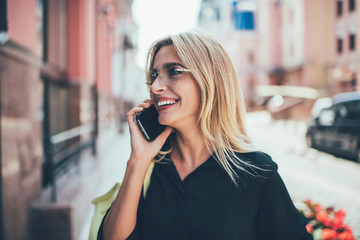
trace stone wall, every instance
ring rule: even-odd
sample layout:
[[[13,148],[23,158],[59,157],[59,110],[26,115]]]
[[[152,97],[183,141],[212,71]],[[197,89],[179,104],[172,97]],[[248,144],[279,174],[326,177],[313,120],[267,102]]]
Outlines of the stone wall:
[[[40,67],[39,60],[29,52],[9,43],[1,48],[0,53],[1,106],[1,126],[2,130],[1,139],[2,168],[1,166],[3,206],[2,205],[3,212],[5,239],[18,240],[22,240],[27,239],[28,233],[28,223],[30,211],[30,204],[41,194],[41,181],[42,147],[42,128],[41,124],[42,112],[42,83],[40,79]]]
[[[57,194],[58,200],[55,204],[50,202],[50,188],[42,188],[42,164],[44,160],[43,134],[44,104],[44,79],[62,82],[58,83],[67,89],[68,106],[65,100],[65,105],[68,109],[67,117],[57,120],[68,122],[68,128],[76,127],[80,125],[94,122],[96,117],[93,86],[83,81],[75,84],[70,82],[65,75],[44,64],[40,59],[25,49],[10,41],[0,48],[1,116],[1,157],[2,205],[5,240],[49,239],[56,235],[58,239],[77,239],[84,221],[91,206],[91,198],[94,194],[94,187],[99,178],[96,167],[99,162],[95,160],[90,148],[82,152],[78,159],[78,164],[70,165],[70,170],[57,180]],[[120,120],[120,99],[99,92],[98,97],[99,118],[98,116],[100,130],[119,124]],[[84,134],[77,141],[86,142],[91,138],[91,134]],[[52,113],[60,110],[54,104]],[[52,91],[53,101],[59,101]],[[59,232],[54,232],[55,228]]]

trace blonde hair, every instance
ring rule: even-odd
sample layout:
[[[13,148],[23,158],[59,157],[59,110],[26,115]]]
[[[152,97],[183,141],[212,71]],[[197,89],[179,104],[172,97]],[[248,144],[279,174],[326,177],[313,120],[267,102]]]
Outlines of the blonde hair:
[[[165,46],[172,45],[184,65],[188,68],[199,85],[201,92],[201,104],[199,112],[198,121],[202,132],[205,138],[206,147],[215,157],[215,158],[228,174],[235,184],[238,176],[236,169],[247,171],[245,167],[254,167],[251,163],[241,160],[235,153],[253,152],[255,148],[248,136],[245,129],[244,117],[246,113],[245,107],[245,103],[233,65],[227,53],[217,40],[205,33],[193,30],[191,31],[172,35],[157,41],[150,47],[147,58],[146,71],[147,81],[150,82],[150,76],[153,65],[154,58],[161,47]]]

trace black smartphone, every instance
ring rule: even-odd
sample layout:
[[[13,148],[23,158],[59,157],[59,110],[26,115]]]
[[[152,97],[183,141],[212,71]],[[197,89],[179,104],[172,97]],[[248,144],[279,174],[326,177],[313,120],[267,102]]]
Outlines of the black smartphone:
[[[158,122],[158,118],[159,114],[154,105],[152,105],[148,108],[146,108],[142,111],[136,115],[136,120],[141,131],[144,136],[147,140],[151,142],[153,141],[165,130],[166,126],[162,125]]]

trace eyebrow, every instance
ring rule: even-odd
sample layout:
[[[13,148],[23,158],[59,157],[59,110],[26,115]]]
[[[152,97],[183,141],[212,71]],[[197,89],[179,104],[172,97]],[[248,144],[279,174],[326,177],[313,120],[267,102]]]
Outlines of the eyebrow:
[[[170,63],[166,63],[163,65],[163,69],[167,69],[171,68],[175,66],[180,66],[178,67],[187,68],[181,64],[177,62],[168,62]],[[152,71],[158,71],[158,69],[154,68],[153,67]]]

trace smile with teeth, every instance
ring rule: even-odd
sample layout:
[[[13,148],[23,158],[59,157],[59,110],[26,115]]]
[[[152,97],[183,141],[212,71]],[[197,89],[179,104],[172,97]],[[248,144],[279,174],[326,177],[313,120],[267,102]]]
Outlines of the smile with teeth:
[[[158,107],[164,106],[167,105],[171,105],[176,103],[176,100],[162,100],[164,101],[160,101],[157,103]]]

